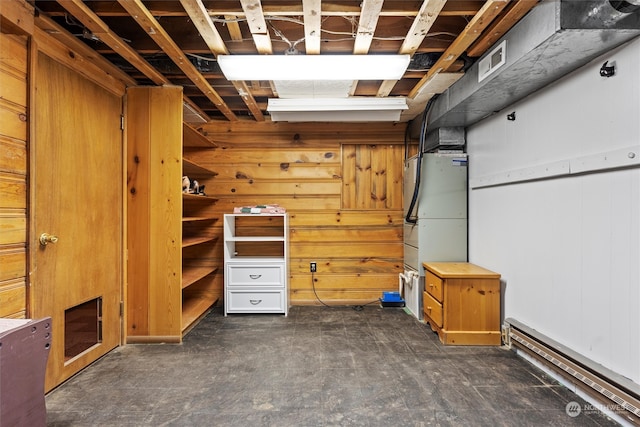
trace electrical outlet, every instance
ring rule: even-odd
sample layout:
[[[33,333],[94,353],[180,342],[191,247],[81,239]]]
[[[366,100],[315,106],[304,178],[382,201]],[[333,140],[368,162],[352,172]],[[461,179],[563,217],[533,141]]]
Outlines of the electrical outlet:
[[[317,266],[316,262],[310,262],[310,272],[312,272],[312,273],[317,271]]]

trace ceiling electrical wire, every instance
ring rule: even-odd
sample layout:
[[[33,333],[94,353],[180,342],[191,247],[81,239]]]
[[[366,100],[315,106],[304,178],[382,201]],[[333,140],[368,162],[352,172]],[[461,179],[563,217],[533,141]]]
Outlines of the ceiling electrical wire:
[[[339,39],[322,39],[323,42],[342,41],[347,41],[357,37],[357,31],[356,29],[358,22],[354,17],[342,17],[351,23],[354,27],[351,32],[343,31],[333,31],[322,28],[319,30],[323,33],[334,35],[342,35],[349,36],[349,38]],[[293,23],[304,27],[304,21],[298,19],[280,16],[270,16],[266,15],[265,20],[268,24],[271,21],[280,21]],[[225,24],[231,22],[246,22],[249,20],[245,18],[235,18],[231,19],[223,18],[219,18],[211,17],[212,21],[215,22]],[[448,36],[453,38],[457,37],[457,34],[449,32],[440,31],[426,34],[425,38],[429,37]],[[387,41],[401,41],[405,39],[405,36],[397,36],[387,37],[373,36],[372,40]],[[284,41],[287,43],[292,43],[281,34],[272,24],[271,26],[283,40],[271,40],[274,41]],[[303,38],[293,43],[293,47],[301,42],[305,39]],[[243,41],[252,40],[250,39],[243,39]]]

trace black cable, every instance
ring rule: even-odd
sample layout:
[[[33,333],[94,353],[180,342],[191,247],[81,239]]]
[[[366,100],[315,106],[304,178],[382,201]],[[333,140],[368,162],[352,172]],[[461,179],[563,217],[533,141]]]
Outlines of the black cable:
[[[315,287],[315,283],[314,274],[312,271],[311,275],[312,287],[314,294],[316,298],[320,303],[326,307],[331,307],[328,305],[320,299],[317,293]]]
[[[338,306],[340,305],[331,306],[327,304],[319,298],[315,288],[315,281],[314,274],[313,271],[311,275],[312,287],[313,291],[316,298],[322,305],[329,308],[345,307],[347,306]],[[356,311],[362,311],[366,305],[374,304],[379,302],[379,300],[375,300],[364,304],[360,304],[352,306],[352,309]]]
[[[412,218],[411,216],[416,204],[419,192],[421,177],[421,166],[425,142],[426,139],[428,115],[434,102],[437,99],[438,95],[434,95],[428,102],[423,112],[420,130],[418,149],[414,190],[411,202],[405,217],[405,222],[413,224],[417,224],[417,218]]]

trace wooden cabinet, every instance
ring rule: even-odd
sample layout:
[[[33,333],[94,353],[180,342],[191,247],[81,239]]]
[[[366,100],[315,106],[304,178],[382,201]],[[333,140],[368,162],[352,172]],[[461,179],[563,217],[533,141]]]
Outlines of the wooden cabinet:
[[[217,300],[211,277],[216,269],[205,258],[216,239],[210,230],[216,218],[209,211],[216,200],[202,195],[183,194],[181,184],[184,173],[197,171],[194,176],[215,175],[190,160],[183,160],[183,140],[185,152],[190,147],[213,148],[213,144],[182,121],[182,88],[170,86],[157,87],[131,87],[127,92],[126,122],[127,148],[127,246],[128,250],[126,304],[126,339],[127,343],[144,342],[180,342],[184,334]]]
[[[424,319],[438,335],[441,342],[445,344],[458,345],[501,345],[500,315],[501,317],[500,274],[469,263],[447,262],[425,262],[425,290],[423,294],[423,303]]]
[[[224,214],[224,221],[225,297],[224,296],[225,314],[233,313],[279,313],[288,315],[288,214]]]

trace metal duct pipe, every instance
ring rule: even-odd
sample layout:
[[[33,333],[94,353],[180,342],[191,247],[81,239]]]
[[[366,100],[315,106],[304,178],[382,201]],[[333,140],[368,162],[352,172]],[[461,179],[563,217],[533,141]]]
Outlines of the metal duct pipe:
[[[465,75],[444,92],[434,104],[429,125],[430,131],[439,127],[468,126],[502,109],[567,74],[606,52],[640,35],[640,11],[622,12],[614,7],[609,0],[544,0],[533,9],[502,38],[496,42],[495,47],[505,40],[504,65],[479,82],[479,60],[469,69]],[[627,1],[632,7],[639,0]]]

